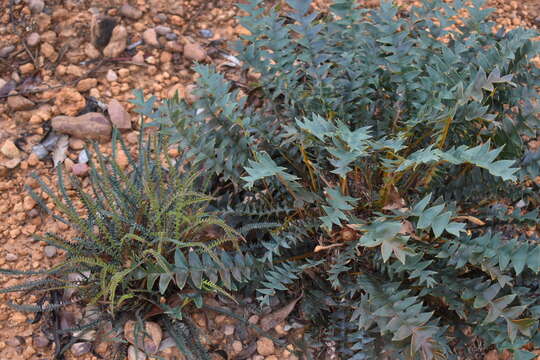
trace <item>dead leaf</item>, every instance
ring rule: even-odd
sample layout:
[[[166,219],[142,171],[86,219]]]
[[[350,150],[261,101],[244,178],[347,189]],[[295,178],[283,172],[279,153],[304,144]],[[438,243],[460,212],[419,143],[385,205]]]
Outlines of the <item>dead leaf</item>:
[[[345,245],[342,243],[338,243],[334,244],[325,246],[321,245],[317,245],[314,250],[315,253],[318,252],[330,249],[335,247],[339,247]]]
[[[55,167],[59,164],[63,163],[67,156],[67,151],[69,139],[69,135],[64,135],[59,138],[59,139],[55,145],[53,152],[53,157],[54,167]]]
[[[389,189],[387,201],[384,207],[383,206],[383,210],[395,210],[405,208],[406,204],[405,200],[400,196],[398,191],[396,187],[393,184]]]
[[[287,305],[281,309],[273,312],[263,317],[260,322],[261,327],[264,331],[268,331],[273,328],[280,323],[285,320],[295,307],[296,303],[300,300],[303,294],[296,299],[292,301]]]
[[[456,219],[454,220],[466,220],[472,223],[480,226],[484,226],[485,224],[486,223],[476,217],[470,216],[458,216],[454,218]]]

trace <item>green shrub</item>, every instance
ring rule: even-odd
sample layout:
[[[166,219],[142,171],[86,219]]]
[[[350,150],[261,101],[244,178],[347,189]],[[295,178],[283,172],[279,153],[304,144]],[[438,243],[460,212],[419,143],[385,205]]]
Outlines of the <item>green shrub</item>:
[[[141,134],[138,156],[133,158],[121,139],[113,138],[113,156],[105,157],[95,145],[96,162],[90,160],[89,182],[93,193],[84,192],[82,182],[73,175],[69,176],[75,195],[70,197],[65,185],[61,166],[58,167],[58,194],[36,176],[43,190],[53,202],[59,215],[52,212],[41,197],[29,188],[31,196],[57,220],[69,225],[76,230],[76,238],[50,233],[36,238],[66,251],[65,260],[54,268],[39,272],[23,272],[3,270],[4,273],[19,275],[43,275],[40,279],[0,290],[0,292],[30,292],[43,295],[40,305],[12,305],[21,310],[37,312],[54,311],[72,302],[82,305],[97,305],[101,313],[91,325],[97,326],[105,317],[115,321],[125,314],[143,316],[154,306],[160,306],[168,318],[168,329],[174,329],[174,321],[182,320],[182,307],[192,302],[201,308],[204,292],[212,291],[227,296],[249,275],[253,261],[248,253],[245,257],[239,250],[240,235],[207,209],[211,197],[195,191],[203,179],[199,174],[184,173],[179,163],[172,160],[166,155],[166,148],[162,136],[152,136],[144,146]],[[122,171],[117,161],[118,144],[127,156],[131,166]],[[75,295],[63,300],[52,296],[58,289],[75,290]],[[178,308],[169,308],[161,299],[174,300],[175,295],[180,300]],[[226,252],[224,245],[230,242],[234,246]],[[74,203],[77,199],[83,206],[78,209]],[[179,332],[174,339],[184,339]],[[194,341],[189,339],[188,344],[193,347]],[[200,354],[191,358],[202,359]],[[57,347],[57,357],[61,353]],[[85,329],[92,327],[88,323]]]
[[[263,305],[273,296],[288,296],[294,287],[304,290],[300,310],[314,322],[306,339],[315,358],[322,344],[331,344],[343,359],[406,358],[436,359],[470,355],[471,332],[489,346],[511,350],[516,359],[531,359],[533,354],[522,349],[529,341],[540,347],[538,279],[540,268],[540,245],[537,237],[523,230],[537,225],[538,188],[530,179],[539,175],[538,154],[529,153],[525,139],[537,137],[540,73],[529,61],[540,52],[538,44],[531,41],[536,33],[522,29],[493,33],[488,10],[481,10],[481,3],[430,1],[406,13],[384,1],[377,10],[359,9],[353,0],[336,0],[328,13],[312,12],[309,1],[288,0],[291,10],[264,7],[261,0],[238,6],[250,14],[239,21],[250,31],[236,47],[242,66],[240,79],[229,81],[209,66],[199,66],[198,99],[192,106],[175,97],[154,110],[154,99],[136,101],[182,151],[184,161],[216,175],[213,190],[220,189],[223,196],[213,204],[227,214],[234,214],[234,226],[248,225],[256,241],[248,245],[260,270],[251,277]],[[463,25],[456,25],[454,18],[463,19]]]

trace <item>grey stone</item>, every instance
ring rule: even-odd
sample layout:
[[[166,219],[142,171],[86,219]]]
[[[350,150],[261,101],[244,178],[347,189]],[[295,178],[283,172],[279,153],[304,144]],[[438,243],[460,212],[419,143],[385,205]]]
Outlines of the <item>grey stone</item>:
[[[160,35],[165,35],[171,32],[171,28],[167,26],[161,25],[159,25],[155,27],[155,31]]]
[[[50,246],[45,246],[44,251],[45,255],[49,258],[51,258],[55,256],[57,251],[56,247],[52,246],[48,245]]]
[[[6,57],[15,50],[16,47],[13,45],[9,45],[0,49],[0,58],[2,58]]]
[[[71,351],[74,356],[81,356],[90,352],[92,345],[91,343],[87,342],[78,342],[80,343],[76,343],[71,346]]]
[[[32,13],[37,14],[42,12],[44,8],[45,4],[43,0],[30,0],[28,6]]]
[[[5,257],[6,261],[11,262],[17,261],[18,260],[18,256],[16,254],[8,253]]]
[[[136,20],[142,17],[143,13],[141,10],[128,4],[124,4],[120,9],[120,14],[131,19]]]

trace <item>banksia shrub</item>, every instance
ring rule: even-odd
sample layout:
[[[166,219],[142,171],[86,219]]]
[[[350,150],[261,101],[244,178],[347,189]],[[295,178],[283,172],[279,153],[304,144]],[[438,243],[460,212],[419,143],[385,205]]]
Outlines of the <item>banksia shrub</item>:
[[[194,104],[173,97],[156,109],[152,98],[140,113],[153,119],[180,149],[184,160],[214,176],[213,189],[222,196],[212,204],[226,214],[235,214],[235,226],[249,227],[252,239],[245,246],[256,259],[257,272],[251,281],[261,304],[268,304],[272,296],[289,297],[302,290],[298,313],[314,323],[304,337],[307,353],[314,358],[332,353],[346,359],[471,358],[472,339],[480,339],[484,348],[510,349],[516,359],[531,359],[534,355],[523,347],[529,343],[540,347],[538,280],[540,268],[540,245],[534,229],[537,225],[538,187],[532,180],[539,175],[539,154],[529,151],[527,141],[538,135],[540,71],[529,61],[540,52],[534,31],[521,29],[494,32],[480,1],[427,1],[405,13],[387,1],[374,10],[360,8],[353,0],[337,0],[325,14],[313,11],[308,0],[289,0],[285,6],[270,7],[256,0],[238,6],[249,14],[239,20],[250,33],[235,45],[240,66],[232,80],[208,66],[196,66],[200,76]]]

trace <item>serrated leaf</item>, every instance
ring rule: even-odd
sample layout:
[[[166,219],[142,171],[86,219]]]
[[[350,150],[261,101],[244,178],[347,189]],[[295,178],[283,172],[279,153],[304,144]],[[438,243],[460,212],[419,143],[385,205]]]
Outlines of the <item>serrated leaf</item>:
[[[319,140],[324,141],[326,137],[332,136],[336,129],[336,127],[331,123],[323,118],[318,114],[314,114],[311,120],[307,118],[304,118],[303,121],[296,119],[296,124],[302,129],[309,132]]]
[[[447,211],[435,217],[432,224],[431,225],[433,232],[436,238],[440,237],[446,228],[448,227],[450,219],[452,214],[451,213]]]
[[[247,182],[246,186],[248,189],[253,187],[254,183],[265,178],[274,176],[278,176],[282,179],[288,182],[294,182],[299,178],[294,175],[289,174],[285,172],[286,168],[281,166],[278,166],[270,156],[265,152],[261,152],[257,154],[257,161],[249,160],[250,166],[245,168],[249,175],[240,178]]]
[[[536,358],[537,356],[536,354],[525,350],[514,350],[513,356],[514,354],[514,360],[531,360]]]
[[[518,248],[516,252],[513,253],[511,257],[512,265],[517,275],[519,275],[523,270],[525,266],[527,259],[529,255],[529,246],[526,244],[524,244]]]
[[[146,284],[147,286],[147,290],[150,291],[152,290],[156,281],[160,275],[161,274],[155,273],[149,273],[147,276]]]
[[[189,260],[191,278],[195,286],[199,289],[202,287],[203,273],[203,269],[201,261],[198,255],[194,250],[190,251],[188,256]]]
[[[429,208],[421,213],[416,227],[419,229],[425,229],[432,226],[433,223],[435,219],[441,212],[444,208],[443,204]]]
[[[421,214],[429,203],[431,199],[432,195],[432,193],[431,193],[426,196],[413,207],[412,214],[418,216]]]
[[[518,330],[525,336],[530,337],[532,336],[531,331],[536,325],[538,323],[538,319],[530,318],[525,318],[521,319],[516,319],[510,320],[513,325],[517,326]]]
[[[537,274],[540,270],[540,245],[535,245],[537,246],[532,246],[535,248],[529,253],[527,264],[529,268]]]
[[[161,274],[159,278],[159,291],[161,295],[165,294],[165,293],[168,288],[169,284],[172,279],[171,275],[167,273],[163,273],[165,274]]]

